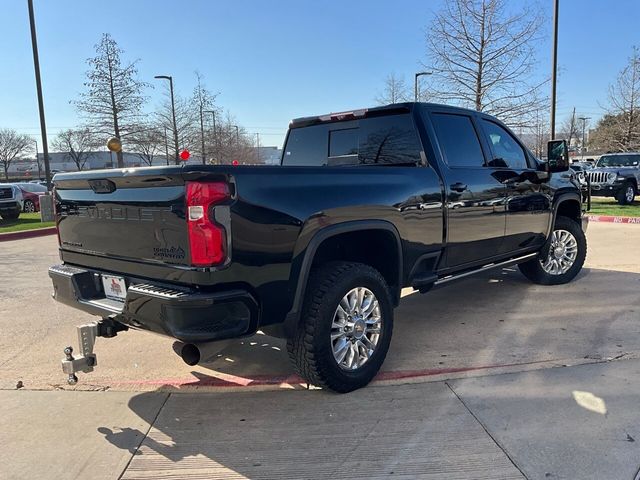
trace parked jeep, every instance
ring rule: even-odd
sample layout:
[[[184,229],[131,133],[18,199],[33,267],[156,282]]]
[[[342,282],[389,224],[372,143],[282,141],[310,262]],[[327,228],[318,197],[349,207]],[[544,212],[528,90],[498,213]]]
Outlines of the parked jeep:
[[[625,205],[633,203],[636,195],[638,194],[640,182],[640,153],[616,153],[603,155],[598,161],[595,168],[587,171],[591,185],[591,193],[594,196],[609,197],[614,197],[620,205]]]

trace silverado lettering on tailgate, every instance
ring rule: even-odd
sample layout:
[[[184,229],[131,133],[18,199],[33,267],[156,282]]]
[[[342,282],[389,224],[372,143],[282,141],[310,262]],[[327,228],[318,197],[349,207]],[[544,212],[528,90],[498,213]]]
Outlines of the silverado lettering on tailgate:
[[[136,207],[128,206],[124,207],[112,206],[76,206],[63,204],[60,209],[59,213],[61,217],[74,216],[81,218],[86,218],[108,220],[141,221],[145,221],[152,222],[156,220],[161,220],[166,213],[172,212],[172,207]]]

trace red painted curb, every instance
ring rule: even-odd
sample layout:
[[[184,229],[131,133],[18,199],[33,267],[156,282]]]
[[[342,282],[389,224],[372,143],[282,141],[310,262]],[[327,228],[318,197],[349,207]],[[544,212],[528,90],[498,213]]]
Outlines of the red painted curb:
[[[608,216],[588,215],[589,221],[592,222],[603,222],[625,224],[640,224],[640,217],[634,217],[612,216]]]
[[[286,384],[302,384],[306,383],[302,378],[294,374],[286,375],[252,375],[244,377],[215,371],[215,376],[204,375],[199,372],[192,372],[195,378],[187,379],[162,379],[112,382],[112,385],[129,386],[141,385],[159,387],[168,387],[178,389],[182,388],[215,387],[245,387],[245,388]],[[534,365],[560,361],[556,359],[526,362],[491,365],[448,368],[439,368],[419,370],[405,370],[381,372],[374,378],[374,382],[410,379],[465,372],[511,367]]]
[[[0,242],[5,241],[17,240],[37,237],[55,234],[56,232],[56,227],[48,227],[44,228],[14,232],[0,234]]]

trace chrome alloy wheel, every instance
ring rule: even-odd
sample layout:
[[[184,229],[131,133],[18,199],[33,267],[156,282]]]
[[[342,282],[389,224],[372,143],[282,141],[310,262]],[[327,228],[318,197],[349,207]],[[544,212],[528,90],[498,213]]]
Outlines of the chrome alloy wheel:
[[[343,297],[335,311],[331,327],[331,341],[334,358],[341,369],[353,371],[365,364],[373,354],[378,344],[381,335],[382,321],[381,310],[377,299],[371,290],[364,287],[358,287],[352,289]]]
[[[635,195],[634,187],[631,185],[629,185],[626,190],[625,193],[625,198],[627,202],[628,203],[629,203],[633,202]]]
[[[578,254],[578,244],[573,234],[566,230],[554,230],[551,237],[551,243],[547,258],[539,260],[542,267],[545,272],[551,275],[560,275],[564,274],[573,266]]]

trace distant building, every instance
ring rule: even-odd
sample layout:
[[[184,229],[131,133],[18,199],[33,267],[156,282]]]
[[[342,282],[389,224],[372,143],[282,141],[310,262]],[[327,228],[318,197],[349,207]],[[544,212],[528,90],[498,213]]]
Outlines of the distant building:
[[[265,146],[261,147],[258,147],[258,156],[261,162],[267,165],[279,165],[281,160],[282,151],[279,147],[273,146]]]

